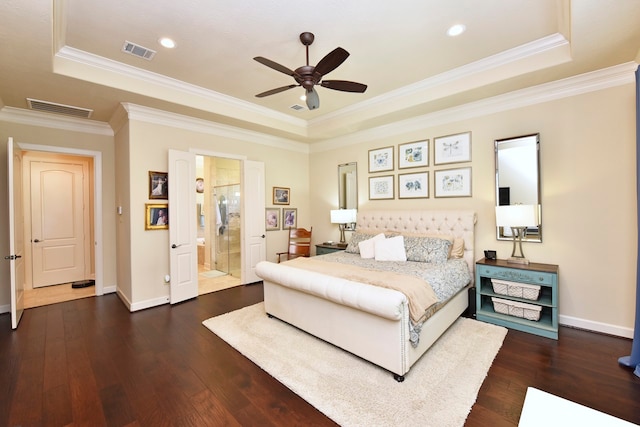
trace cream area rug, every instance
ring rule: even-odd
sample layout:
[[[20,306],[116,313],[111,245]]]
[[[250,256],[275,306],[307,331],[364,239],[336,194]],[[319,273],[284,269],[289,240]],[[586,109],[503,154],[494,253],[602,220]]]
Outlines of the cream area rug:
[[[392,426],[397,425],[444,426],[463,426],[483,381],[506,335],[505,328],[465,318],[458,319],[406,374],[404,382],[396,382],[391,373],[277,319],[267,317],[263,302],[205,320],[204,325],[287,387],[337,423],[343,426]]]

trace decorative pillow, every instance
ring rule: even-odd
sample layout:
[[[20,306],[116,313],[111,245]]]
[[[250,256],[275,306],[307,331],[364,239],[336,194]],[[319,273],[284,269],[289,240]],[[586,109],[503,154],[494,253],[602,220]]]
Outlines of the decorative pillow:
[[[372,238],[361,242],[358,244],[361,258],[367,258],[367,259],[375,257],[375,243],[380,240],[386,239],[384,233],[380,233]]]
[[[360,253],[359,244],[361,242],[375,237],[375,234],[371,234],[363,233],[357,231],[353,233],[351,238],[345,250],[345,252],[349,253],[358,254]]]
[[[382,240],[375,241],[375,261],[407,261],[404,243],[404,237],[400,235]]]
[[[404,243],[406,251],[407,260],[411,261],[437,263],[442,263],[446,262],[449,256],[450,248],[452,243],[450,240],[431,237],[405,237]]]
[[[359,243],[372,238],[381,233],[378,231],[371,230],[371,233],[367,232],[357,231],[353,233],[351,238],[344,252],[355,254],[360,254]],[[399,233],[388,232],[384,232],[385,237],[395,236]]]
[[[449,258],[463,258],[464,256],[464,239],[460,238],[455,238],[451,247],[450,251]]]

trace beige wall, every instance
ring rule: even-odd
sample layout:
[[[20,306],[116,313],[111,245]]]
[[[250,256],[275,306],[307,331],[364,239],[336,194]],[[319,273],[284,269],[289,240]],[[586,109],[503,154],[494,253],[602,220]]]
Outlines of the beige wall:
[[[128,215],[121,227],[128,227],[130,231],[129,243],[131,248],[129,252],[118,253],[118,268],[129,268],[128,272],[119,271],[119,279],[126,280],[130,277],[130,284],[123,283],[123,291],[129,289],[128,302],[133,309],[156,305],[168,298],[169,288],[164,281],[164,276],[169,273],[169,232],[165,230],[144,230],[145,203],[153,202],[148,199],[148,171],[168,171],[168,150],[173,149],[232,156],[265,163],[266,205],[271,206],[271,192],[273,186],[291,187],[290,207],[298,208],[298,224],[302,226],[310,223],[309,196],[308,154],[304,152],[279,149],[274,147],[242,140],[242,133],[238,133],[238,139],[223,137],[214,134],[178,128],[133,119],[128,123],[129,134],[125,150],[118,149],[118,169],[122,176],[129,176],[129,185],[122,184],[129,193],[127,201],[123,201]],[[267,259],[275,261],[275,253],[286,249],[287,239],[285,230],[267,232]],[[119,230],[118,235],[126,235]],[[119,165],[122,157],[123,166]]]
[[[497,249],[499,257],[505,258],[511,255],[512,243],[495,240],[495,208],[494,139],[540,132],[543,243],[524,243],[524,253],[532,261],[559,265],[561,323],[630,336],[633,327],[635,308],[635,271],[637,247],[635,177],[635,105],[634,84],[629,84],[560,100],[430,128],[329,151],[314,152],[311,156],[310,168],[314,233],[317,240],[338,240],[338,228],[329,223],[329,210],[337,207],[337,164],[357,160],[360,209],[429,209],[472,208],[479,214],[476,229],[476,259],[482,258],[483,249]],[[416,170],[429,170],[430,198],[417,200],[368,201],[368,150],[393,145],[397,151],[397,144],[429,138],[432,157],[434,137],[464,132],[472,131],[472,163],[472,183],[473,198],[437,199],[433,197],[433,171],[444,167],[435,167],[430,157],[430,167]],[[398,176],[397,166],[392,175]]]
[[[476,229],[476,258],[480,258],[483,249],[496,249],[500,258],[509,256],[512,244],[495,239],[493,206],[495,202],[493,143],[495,139],[539,132],[541,136],[541,166],[544,242],[524,244],[524,252],[531,261],[558,264],[560,268],[560,311],[562,323],[629,336],[634,323],[636,247],[637,239],[635,193],[635,97],[633,83],[577,96],[444,125],[439,125],[353,145],[345,144],[338,149],[325,151],[318,144],[309,154],[303,150],[261,143],[241,132],[220,135],[196,126],[189,130],[134,119],[119,129],[115,137],[0,122],[0,142],[12,135],[18,142],[101,151],[103,159],[103,219],[105,287],[114,286],[135,307],[154,306],[169,295],[163,279],[168,270],[168,252],[157,248],[168,248],[168,231],[144,231],[144,206],[148,201],[148,171],[166,171],[168,149],[200,150],[204,153],[225,153],[265,163],[267,208],[271,206],[271,190],[273,186],[291,187],[291,207],[298,208],[298,226],[314,226],[314,243],[338,239],[338,229],[329,223],[329,211],[337,206],[337,164],[353,161],[358,163],[360,209],[426,209],[472,208],[479,214]],[[434,137],[465,131],[472,131],[473,198],[435,199],[432,181],[429,199],[415,200],[368,201],[367,150],[428,138],[432,147]],[[267,259],[274,261],[276,252],[286,247],[286,231],[269,231],[267,235]],[[0,310],[9,309],[8,263],[0,263]],[[0,248],[8,254],[8,213],[4,204],[0,212]],[[3,142],[0,146],[0,200],[6,200],[6,147]],[[428,166],[429,178],[433,180],[433,171],[444,167]],[[116,206],[123,206],[123,215],[116,215]]]
[[[18,143],[85,150],[100,152],[102,157],[103,207],[102,211],[103,247],[104,287],[115,289],[116,283],[116,250],[114,201],[115,195],[114,178],[114,149],[112,136],[78,131],[64,130],[0,121],[0,200],[7,201],[7,149],[6,142],[9,137],[13,137],[14,141]],[[9,277],[9,263],[2,261],[0,265],[0,312],[10,310]],[[0,253],[4,255],[9,253],[8,238],[8,214],[6,202],[0,202],[0,219]]]

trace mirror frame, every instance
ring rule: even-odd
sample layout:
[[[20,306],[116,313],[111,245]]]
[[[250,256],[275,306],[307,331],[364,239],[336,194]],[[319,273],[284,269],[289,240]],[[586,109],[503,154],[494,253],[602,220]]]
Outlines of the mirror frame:
[[[348,162],[350,163],[338,164],[338,209],[358,209],[358,179],[357,162]],[[355,191],[353,203],[351,207],[346,199],[346,181],[345,177],[346,173],[351,171],[355,172]],[[345,229],[350,229],[354,227],[350,225]]]
[[[516,143],[520,140],[531,140],[530,142],[535,144],[535,158],[530,161],[535,162],[536,184],[535,190],[536,195],[524,204],[538,204],[539,226],[527,229],[527,233],[521,240],[531,242],[542,242],[542,217],[541,190],[540,167],[540,133],[531,134],[501,139],[494,141],[495,161],[495,183],[496,199],[495,204],[499,207],[501,198],[500,191],[500,161],[499,156],[500,146],[505,146],[510,143],[512,144]],[[496,227],[496,236],[497,240],[513,240],[512,235],[505,235],[503,227]],[[533,165],[529,164],[530,168]]]

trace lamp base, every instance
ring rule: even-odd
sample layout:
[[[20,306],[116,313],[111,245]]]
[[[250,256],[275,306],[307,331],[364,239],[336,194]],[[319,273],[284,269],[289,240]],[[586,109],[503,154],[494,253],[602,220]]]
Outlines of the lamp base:
[[[513,257],[513,256],[505,260],[509,263],[520,264],[528,264],[530,263],[529,260],[523,257]]]

